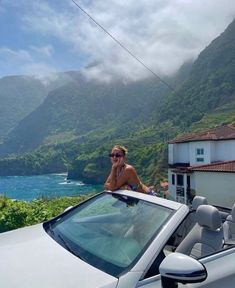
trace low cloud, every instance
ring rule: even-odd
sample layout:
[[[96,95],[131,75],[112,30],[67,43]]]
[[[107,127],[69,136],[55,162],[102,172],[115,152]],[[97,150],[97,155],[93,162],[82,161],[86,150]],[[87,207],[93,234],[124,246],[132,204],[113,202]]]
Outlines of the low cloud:
[[[206,0],[202,1],[188,0],[113,0],[109,1],[97,0],[77,1],[96,21],[141,61],[160,76],[169,75],[173,73],[186,61],[196,58],[201,51],[215,38],[224,31],[228,24],[234,19],[235,13],[234,0]],[[36,1],[21,0],[20,5],[13,0],[10,4],[24,10],[22,17],[22,29],[27,33],[39,34],[47,39],[44,50],[45,57],[52,57],[58,48],[47,40],[51,37],[68,48],[60,57],[69,58],[67,53],[71,53],[76,59],[85,58],[85,64],[98,63],[87,69],[83,69],[84,74],[90,78],[108,82],[115,79],[135,80],[151,76],[150,72],[146,69],[125,51],[86,15],[70,0],[60,1]],[[49,68],[48,60],[38,61],[36,57],[32,57],[32,49],[35,53],[40,47],[29,47],[28,53],[33,59],[24,66],[29,72],[31,68],[38,66]],[[60,69],[60,62],[55,65],[51,62],[51,69]]]
[[[163,0],[135,1],[121,1],[115,0],[109,5],[105,5],[103,1],[96,1],[95,4],[86,7],[87,11],[104,27],[139,59],[155,72],[162,76],[172,74],[186,61],[196,58],[201,51],[215,38],[220,34],[233,19],[235,14],[235,6],[233,1],[222,1],[208,0],[204,1],[182,0],[167,1]],[[89,53],[92,60],[97,61],[101,64],[86,73],[92,77],[103,78],[121,77],[134,80],[149,76],[150,73],[111,39],[90,21],[84,20],[82,44]]]
[[[0,56],[3,60],[3,58],[7,58],[12,59],[12,62],[17,61],[31,61],[32,59],[31,55],[27,52],[29,51],[21,50],[21,49],[17,51],[12,50],[6,47],[2,47],[1,49],[0,47]]]
[[[16,71],[15,67],[17,67],[17,74],[26,75],[38,75],[36,76],[39,80],[45,78],[44,75],[48,75],[56,71],[56,68],[49,64],[45,60],[45,54],[47,59],[51,58],[50,57],[50,46],[44,47],[32,47],[28,50],[12,50],[6,47],[0,48],[0,65],[7,75],[15,75],[14,71]],[[38,53],[40,55],[38,58]],[[41,62],[40,60],[41,57]]]
[[[44,57],[48,57],[50,58],[52,56],[54,48],[53,50],[53,47],[50,45],[48,45],[43,47],[31,46],[29,47],[30,49],[31,50],[39,55],[40,58],[40,56]]]

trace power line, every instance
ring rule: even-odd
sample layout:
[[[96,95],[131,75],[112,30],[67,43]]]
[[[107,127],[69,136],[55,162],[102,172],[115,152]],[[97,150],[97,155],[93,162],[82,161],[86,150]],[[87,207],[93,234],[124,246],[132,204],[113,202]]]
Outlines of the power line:
[[[152,70],[146,65],[138,58],[127,48],[118,40],[110,33],[100,24],[78,4],[73,0],[71,1],[85,14],[99,27],[109,36],[130,55],[138,62],[143,66],[151,73],[160,81],[167,86],[170,90],[174,91],[174,89],[165,81],[160,77]]]

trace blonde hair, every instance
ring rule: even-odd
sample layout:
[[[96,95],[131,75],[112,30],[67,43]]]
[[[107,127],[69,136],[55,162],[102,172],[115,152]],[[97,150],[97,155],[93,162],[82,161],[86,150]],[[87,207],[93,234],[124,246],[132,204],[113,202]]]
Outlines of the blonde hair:
[[[111,149],[114,150],[112,149],[117,149],[123,152],[123,155],[126,156],[128,152],[128,149],[125,147],[120,145],[116,145]]]

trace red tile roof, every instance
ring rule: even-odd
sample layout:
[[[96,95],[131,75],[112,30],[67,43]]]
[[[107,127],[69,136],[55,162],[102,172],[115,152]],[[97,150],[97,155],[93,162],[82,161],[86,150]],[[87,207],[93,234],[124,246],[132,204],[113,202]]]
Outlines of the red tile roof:
[[[218,127],[208,130],[202,132],[198,132],[186,135],[176,138],[168,143],[171,143],[169,144],[180,143],[197,141],[211,141],[226,140],[235,139],[235,127],[230,125],[225,125],[227,126],[222,126]]]
[[[194,171],[211,172],[224,172],[235,173],[235,160],[231,161],[220,162],[204,165],[197,166],[191,167],[189,167],[189,170]]]

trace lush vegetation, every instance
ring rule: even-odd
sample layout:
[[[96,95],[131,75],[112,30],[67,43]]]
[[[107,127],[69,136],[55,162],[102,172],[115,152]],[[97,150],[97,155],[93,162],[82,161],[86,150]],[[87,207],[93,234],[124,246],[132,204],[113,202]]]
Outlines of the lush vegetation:
[[[72,197],[67,197],[51,199],[41,199],[35,200],[31,202],[18,201],[14,201],[4,196],[0,196],[0,233],[3,232],[35,224],[48,220],[53,217],[63,212],[67,207],[75,205],[89,197],[87,194],[86,196]]]
[[[0,165],[2,170],[1,172],[1,176],[5,176],[18,175],[20,176],[25,175],[35,175],[48,174],[58,172],[64,172],[68,170],[66,165],[67,161],[65,154],[60,149],[56,150],[53,148],[47,148],[46,150],[36,151],[26,155],[17,157],[18,156],[12,156],[4,159],[0,159]]]

